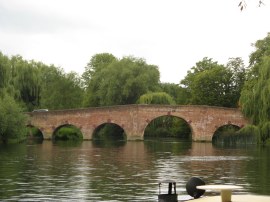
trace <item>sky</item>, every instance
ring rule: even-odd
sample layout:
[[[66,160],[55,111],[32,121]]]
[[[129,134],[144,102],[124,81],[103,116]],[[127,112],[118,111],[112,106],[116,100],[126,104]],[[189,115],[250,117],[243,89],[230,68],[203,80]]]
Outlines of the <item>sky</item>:
[[[258,7],[259,0],[246,0],[247,7],[241,12],[238,6],[240,0],[0,0],[0,51],[7,56],[20,55],[27,60],[40,61],[48,65],[53,64],[64,69],[66,73],[73,71],[82,74],[92,56],[98,53],[110,53],[119,58],[127,56],[132,56],[145,59],[148,64],[158,65],[162,82],[179,83],[186,75],[188,70],[205,57],[211,58],[221,64],[226,64],[229,58],[241,56],[247,65],[249,56],[254,49],[251,44],[266,37],[270,29],[270,0],[264,0],[264,6]]]

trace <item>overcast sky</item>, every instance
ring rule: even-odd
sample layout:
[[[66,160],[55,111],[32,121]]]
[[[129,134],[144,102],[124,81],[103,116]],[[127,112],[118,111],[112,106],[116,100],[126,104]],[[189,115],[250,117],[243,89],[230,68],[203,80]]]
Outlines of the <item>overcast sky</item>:
[[[145,59],[147,63],[157,65],[161,74],[161,82],[177,83],[186,76],[188,70],[204,57],[212,58],[222,64],[226,64],[229,57],[242,57],[247,63],[249,55],[254,49],[251,44],[265,37],[270,30],[270,0],[264,0],[265,6],[258,7],[258,0],[246,0],[247,7],[241,12],[238,6],[239,0],[0,0],[0,51],[7,56],[20,54],[24,59],[30,60],[41,61],[46,64],[53,64],[62,68],[67,72],[74,71],[81,74],[92,56],[98,53],[108,52],[119,58],[130,55]]]

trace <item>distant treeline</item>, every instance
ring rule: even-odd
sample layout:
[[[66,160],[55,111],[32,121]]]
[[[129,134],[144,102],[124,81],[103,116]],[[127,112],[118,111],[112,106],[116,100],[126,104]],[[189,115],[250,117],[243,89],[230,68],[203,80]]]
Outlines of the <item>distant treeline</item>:
[[[47,65],[33,60],[29,61],[25,60],[20,56],[13,56],[9,57],[0,52],[0,138],[6,137],[7,131],[3,128],[9,128],[6,114],[21,112],[31,111],[35,109],[44,108],[52,110],[57,109],[62,109],[116,105],[133,104],[137,103],[152,104],[176,104],[187,105],[185,104],[220,106],[227,107],[240,107],[245,115],[249,118],[257,129],[260,139],[263,143],[269,138],[270,124],[270,47],[270,33],[263,39],[257,41],[254,45],[255,51],[250,54],[250,60],[247,68],[241,58],[230,58],[226,64],[220,64],[210,58],[206,57],[196,63],[187,73],[184,79],[177,84],[160,82],[160,72],[156,65],[149,64],[143,59],[130,56],[129,57],[117,58],[113,55],[109,53],[102,53],[92,56],[82,75],[72,72],[66,73],[62,68],[51,65]],[[16,119],[20,117],[16,115],[8,118]],[[7,111],[12,108],[14,112]]]

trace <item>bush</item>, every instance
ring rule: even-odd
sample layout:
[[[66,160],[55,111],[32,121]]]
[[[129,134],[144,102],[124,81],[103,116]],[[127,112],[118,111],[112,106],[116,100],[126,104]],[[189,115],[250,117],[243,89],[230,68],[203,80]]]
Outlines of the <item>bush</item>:
[[[123,129],[119,126],[115,124],[105,124],[101,126],[94,132],[94,140],[110,141],[119,140],[126,140],[126,135]]]
[[[0,139],[3,143],[14,142],[18,142],[26,139],[26,123],[27,117],[22,112],[22,110],[12,97],[11,97],[7,95],[2,96],[4,97],[0,97]]]
[[[270,121],[263,123],[260,128],[260,143],[265,144],[266,144],[267,140],[268,138],[269,140],[270,134]]]
[[[55,140],[72,141],[79,141],[83,140],[83,136],[80,130],[74,126],[68,125],[66,126],[64,126],[60,128],[56,131],[54,136]]]
[[[220,144],[230,146],[235,145],[252,144],[256,144],[258,139],[259,135],[258,136],[259,131],[257,127],[253,125],[248,125],[244,127],[239,130],[237,130],[237,128],[231,125],[229,125],[219,129],[215,134],[213,138],[213,143],[216,144]]]

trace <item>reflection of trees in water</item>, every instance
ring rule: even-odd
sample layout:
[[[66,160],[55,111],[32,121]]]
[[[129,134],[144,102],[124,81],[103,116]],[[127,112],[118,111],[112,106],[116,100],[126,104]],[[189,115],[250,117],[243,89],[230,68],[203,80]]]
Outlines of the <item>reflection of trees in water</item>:
[[[177,181],[177,190],[186,195],[185,184],[193,175],[199,177],[209,184],[239,184],[244,186],[243,192],[256,193],[269,195],[269,174],[268,169],[270,165],[269,148],[250,148],[246,149],[235,147],[217,147],[209,143],[183,142],[172,139],[153,139],[145,141],[129,141],[121,146],[113,146],[99,146],[90,141],[83,141],[78,145],[66,145],[61,142],[54,144],[50,141],[45,141],[41,144],[28,146],[23,144],[9,150],[0,147],[0,152],[6,155],[0,155],[1,162],[7,162],[8,158],[13,160],[6,166],[0,166],[0,178],[7,181],[7,185],[0,184],[1,190],[6,191],[7,198],[23,195],[27,198],[25,193],[42,198],[47,197],[52,200],[57,199],[66,199],[100,201],[110,200],[129,201],[138,201],[144,199],[144,201],[157,201],[158,181],[166,179],[171,179]]]
[[[245,172],[246,168],[246,161],[250,160],[247,155],[246,150],[240,149],[225,148],[219,147],[220,148],[215,147],[210,143],[192,143],[192,147],[181,160],[181,169],[186,171],[188,176],[196,176],[201,178],[208,184],[246,184],[246,176]]]
[[[181,141],[180,139],[176,138],[165,138],[167,139],[161,138],[149,138],[145,140],[144,139],[144,144],[147,150],[147,151],[155,153],[157,151],[162,152],[169,152],[172,154],[181,154],[191,147],[192,143],[191,141]],[[165,153],[163,154],[166,155]]]
[[[248,154],[252,157],[251,160],[247,161],[247,163],[244,171],[246,176],[248,176],[247,178],[247,182],[250,186],[247,188],[249,192],[259,194],[265,195],[269,195],[270,191],[269,177],[270,175],[269,169],[270,167],[270,156],[269,158],[270,151],[270,147],[258,146],[256,146],[252,147],[254,148],[247,150],[251,152]]]

